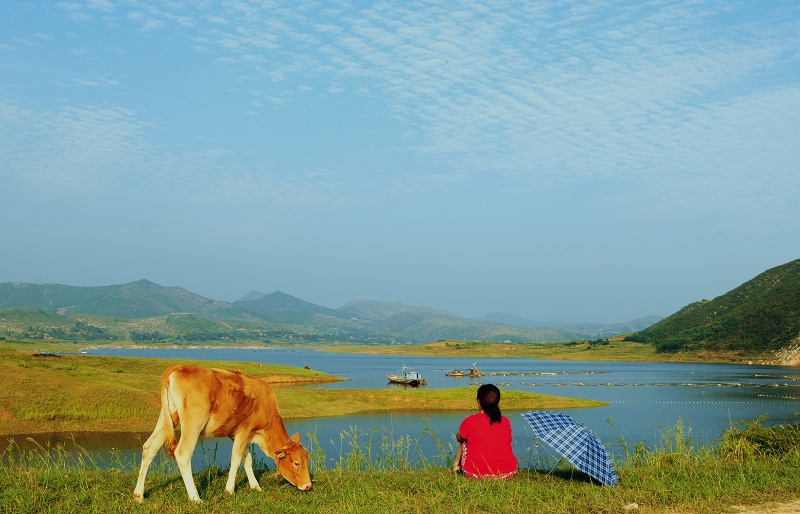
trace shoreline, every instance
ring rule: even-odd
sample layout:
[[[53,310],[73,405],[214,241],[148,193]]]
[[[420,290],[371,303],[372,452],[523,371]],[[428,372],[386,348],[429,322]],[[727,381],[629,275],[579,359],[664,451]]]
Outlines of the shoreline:
[[[772,353],[748,354],[737,352],[715,352],[704,350],[691,352],[657,353],[655,346],[626,340],[621,337],[613,337],[601,343],[586,341],[528,343],[507,343],[454,340],[441,340],[433,342],[409,344],[379,345],[352,343],[313,344],[309,343],[256,343],[250,340],[239,343],[200,343],[196,344],[156,343],[139,344],[131,341],[87,344],[80,344],[76,341],[44,340],[5,340],[0,343],[20,350],[62,354],[91,354],[92,350],[103,348],[114,349],[141,349],[145,350],[174,349],[198,350],[209,349],[274,350],[293,348],[316,350],[321,352],[471,358],[490,358],[494,357],[597,362],[652,362],[765,365],[793,366],[792,362]]]

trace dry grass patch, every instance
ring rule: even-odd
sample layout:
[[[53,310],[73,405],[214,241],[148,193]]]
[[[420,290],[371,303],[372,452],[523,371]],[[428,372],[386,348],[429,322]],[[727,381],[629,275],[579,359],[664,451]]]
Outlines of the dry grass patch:
[[[666,353],[657,353],[655,345],[625,341],[621,337],[609,338],[608,343],[597,344],[587,341],[537,343],[496,343],[476,341],[439,341],[417,345],[400,345],[384,346],[362,345],[345,345],[318,347],[319,350],[334,352],[387,355],[431,356],[461,358],[511,358],[515,357],[548,360],[586,361],[605,362],[686,362],[729,363],[764,362],[770,359],[770,355],[745,355],[740,352],[713,352],[709,351]]]
[[[4,407],[0,417],[0,434],[31,433],[57,431],[146,431],[151,429],[159,409],[160,377],[164,370],[176,361],[165,359],[145,359],[75,355],[41,355],[5,348],[0,344],[0,404]],[[240,370],[245,373],[264,378],[268,382],[281,384],[335,381],[339,378],[314,371],[289,367],[218,361],[195,361],[200,365]]]

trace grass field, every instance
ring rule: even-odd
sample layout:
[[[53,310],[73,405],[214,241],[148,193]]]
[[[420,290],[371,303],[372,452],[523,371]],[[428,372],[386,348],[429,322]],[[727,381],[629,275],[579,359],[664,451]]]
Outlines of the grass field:
[[[48,512],[53,513],[95,512],[100,513],[307,513],[423,513],[428,514],[475,513],[614,513],[632,511],[643,513],[732,513],[744,511],[733,506],[754,505],[763,513],[774,512],[775,502],[793,502],[800,497],[798,431],[792,427],[765,428],[755,424],[743,430],[730,430],[718,445],[697,447],[678,424],[654,449],[629,443],[627,457],[616,464],[621,481],[614,487],[601,486],[564,462],[523,461],[518,475],[506,481],[474,481],[449,473],[447,455],[433,456],[423,464],[412,466],[393,449],[387,454],[364,459],[371,450],[354,441],[349,453],[330,468],[313,470],[314,490],[304,493],[273,475],[274,467],[269,459],[257,459],[256,468],[262,491],[247,490],[244,472],[239,472],[236,493],[231,497],[224,492],[227,471],[213,466],[193,473],[203,504],[189,504],[183,483],[171,460],[149,473],[143,504],[133,503],[132,492],[137,477],[128,463],[119,462],[119,469],[93,467],[90,460],[84,469],[75,470],[54,452],[32,454],[0,468],[0,513]],[[325,458],[322,454],[312,453],[312,461]],[[414,445],[412,440],[401,444]]]

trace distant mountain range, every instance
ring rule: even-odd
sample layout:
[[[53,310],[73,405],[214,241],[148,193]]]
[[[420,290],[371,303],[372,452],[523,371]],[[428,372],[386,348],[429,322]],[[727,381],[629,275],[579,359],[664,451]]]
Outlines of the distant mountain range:
[[[77,339],[122,339],[138,341],[179,341],[242,340],[379,343],[417,343],[445,339],[500,342],[534,342],[599,339],[626,333],[628,339],[656,345],[660,352],[707,349],[723,351],[748,350],[779,352],[783,362],[800,364],[800,259],[771,269],[717,298],[693,303],[664,319],[655,316],[609,325],[581,323],[535,322],[510,314],[492,313],[479,320],[463,318],[428,307],[376,301],[355,301],[336,309],[320,306],[278,291],[268,294],[254,291],[231,303],[205,298],[179,287],[166,287],[144,280],[118,285],[95,287],[68,286],[56,284],[0,283],[0,337]]]
[[[483,321],[524,328],[548,328],[580,333],[589,338],[601,338],[630,333],[642,330],[665,318],[661,316],[649,316],[621,323],[607,324],[552,321],[536,322],[511,314],[503,313],[490,313],[483,317]]]
[[[85,326],[72,326],[75,319],[91,317],[93,326],[105,332],[92,332],[95,337],[132,338],[136,340],[157,340],[180,338],[188,340],[260,337],[299,340],[386,343],[435,341],[441,339],[523,342],[537,342],[609,337],[660,319],[656,317],[613,325],[565,324],[558,326],[536,326],[532,322],[504,323],[511,315],[496,314],[481,320],[467,319],[428,307],[408,305],[397,302],[353,301],[337,309],[320,306],[278,291],[269,294],[253,291],[232,303],[205,298],[180,287],[164,287],[145,279],[125,284],[94,287],[69,286],[57,284],[0,283],[0,333],[14,335],[47,336],[47,328],[63,337],[87,337]],[[26,309],[38,309],[45,316],[37,316]],[[36,317],[43,328],[29,324]]]

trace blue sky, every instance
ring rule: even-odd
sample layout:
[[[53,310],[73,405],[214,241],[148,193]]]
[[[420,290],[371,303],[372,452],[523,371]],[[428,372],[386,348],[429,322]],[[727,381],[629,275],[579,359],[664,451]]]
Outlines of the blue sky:
[[[231,302],[252,290],[285,292],[331,308],[356,300],[396,301],[429,306],[469,317],[504,311],[535,320],[618,322],[653,314],[667,316],[693,301],[717,297],[769,268],[800,258],[800,4],[794,1],[499,1],[321,2],[160,0],[4,1],[0,12],[0,280],[94,286],[145,279]]]

